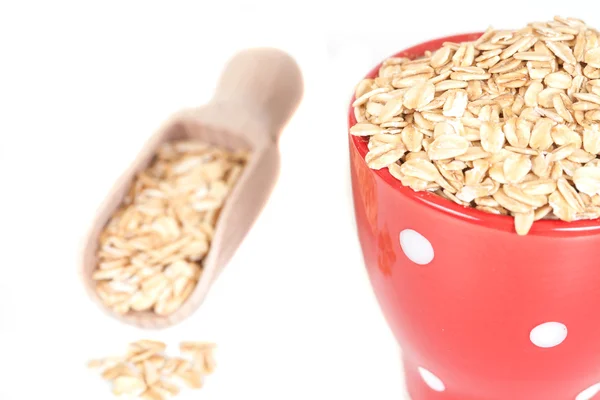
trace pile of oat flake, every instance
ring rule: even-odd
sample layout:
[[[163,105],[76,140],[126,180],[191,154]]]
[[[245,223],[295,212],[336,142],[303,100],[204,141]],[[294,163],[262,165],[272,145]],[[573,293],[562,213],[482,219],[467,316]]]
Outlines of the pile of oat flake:
[[[93,274],[98,295],[105,305],[120,315],[130,312],[149,311],[161,316],[169,315],[178,310],[189,297],[198,283],[202,270],[202,261],[208,252],[220,211],[249,158],[249,152],[233,152],[192,140],[179,140],[165,143],[159,148],[155,158],[149,167],[137,174],[123,202],[111,218],[100,236],[97,268]]]
[[[216,346],[212,343],[202,342],[183,342],[179,344],[181,356],[170,356],[166,354],[166,343],[152,340],[140,340],[129,344],[125,355],[92,360],[88,363],[88,367],[100,370],[101,377],[112,385],[112,393],[118,396],[125,395],[146,400],[164,400],[180,393],[180,387],[179,382],[192,389],[202,389],[204,377],[213,373],[216,366],[213,355],[213,351]]]
[[[357,123],[349,129],[352,135],[368,137],[367,165],[373,169],[387,168],[391,175],[415,191],[430,191],[461,205],[490,213],[514,216],[516,233],[523,235],[528,233],[534,221],[549,218],[570,221],[600,218],[600,97],[600,34],[579,19],[555,17],[552,21],[531,23],[519,30],[488,30],[474,42],[444,43],[441,48],[418,59],[390,58],[384,61],[376,78],[363,80],[357,87],[353,106]]]

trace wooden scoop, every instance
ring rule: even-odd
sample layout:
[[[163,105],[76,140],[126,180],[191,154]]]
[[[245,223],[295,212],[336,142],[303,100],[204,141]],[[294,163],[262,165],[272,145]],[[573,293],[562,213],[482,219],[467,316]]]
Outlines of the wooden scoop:
[[[257,48],[243,51],[234,56],[225,67],[212,100],[200,108],[185,110],[176,114],[159,129],[144,146],[131,165],[117,181],[100,208],[84,241],[81,264],[81,273],[86,290],[93,300],[109,314],[125,323],[145,328],[163,328],[179,323],[190,315],[200,306],[213,282],[231,258],[264,206],[279,176],[280,155],[277,142],[282,130],[297,108],[303,93],[302,77],[298,65],[290,56],[279,50],[267,48]],[[251,156],[241,175],[222,208],[208,254],[204,258],[202,274],[194,291],[182,306],[169,316],[159,316],[152,312],[130,312],[124,315],[119,315],[105,306],[96,292],[92,275],[97,265],[96,254],[98,249],[100,233],[122,201],[134,176],[149,165],[159,145],[164,142],[178,139],[195,139],[232,150],[250,150]]]

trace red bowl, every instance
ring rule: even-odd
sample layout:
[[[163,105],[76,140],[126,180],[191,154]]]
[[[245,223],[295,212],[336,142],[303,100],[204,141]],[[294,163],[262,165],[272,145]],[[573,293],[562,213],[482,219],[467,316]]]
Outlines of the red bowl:
[[[408,388],[413,400],[581,400],[600,399],[600,339],[600,267],[594,252],[600,252],[600,220],[567,222],[549,220],[536,222],[527,237],[514,234],[513,219],[463,207],[428,192],[417,193],[403,186],[385,170],[370,170],[366,164],[367,140],[349,134],[349,142],[354,205],[359,237],[370,280],[382,310],[402,350]],[[475,40],[481,32],[432,40],[400,52],[395,56],[414,56],[438,48],[446,41],[457,42]],[[350,106],[349,128],[357,122]],[[376,77],[379,65],[366,76]]]

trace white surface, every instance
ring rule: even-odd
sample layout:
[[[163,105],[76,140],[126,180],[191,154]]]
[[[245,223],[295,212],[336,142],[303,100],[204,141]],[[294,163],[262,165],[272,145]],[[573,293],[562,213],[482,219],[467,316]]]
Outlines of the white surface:
[[[305,31],[305,22],[284,21],[256,12],[243,15],[231,11],[226,14],[191,5],[148,6],[121,1],[97,6],[38,4],[33,15],[26,6],[10,18],[0,9],[2,31],[11,29],[9,48],[14,63],[2,66],[2,96],[10,93],[3,116],[1,168],[4,194],[1,199],[2,263],[0,282],[0,400],[28,400],[59,397],[66,399],[106,400],[114,398],[98,376],[85,369],[87,358],[120,353],[128,341],[150,336],[174,344],[183,339],[216,341],[217,373],[208,379],[202,392],[186,391],[176,399],[230,400],[256,398],[267,400],[358,397],[386,400],[402,398],[398,352],[370,290],[354,229],[348,178],[344,103],[323,121],[321,105],[329,90],[323,79],[327,48],[320,31]],[[146,332],[120,325],[105,316],[87,300],[78,279],[76,260],[79,243],[91,216],[112,184],[151,133],[171,112],[208,101],[223,63],[240,47],[269,44],[288,50],[301,64],[306,82],[305,100],[280,141],[283,160],[281,179],[261,217],[197,314],[179,326],[160,332]]]
[[[562,343],[567,337],[568,332],[567,328],[564,324],[557,322],[546,322],[535,327],[530,333],[530,340],[535,345],[542,348],[550,348],[555,347]]]
[[[211,340],[218,342],[218,369],[201,392],[186,392],[177,399],[339,399],[350,398],[396,400],[403,398],[397,349],[369,287],[355,233],[350,196],[346,131],[346,107],[353,85],[379,59],[405,47],[445,34],[485,29],[489,25],[515,28],[528,21],[575,13],[600,27],[600,16],[582,12],[584,1],[545,1],[543,10],[534,2],[502,1],[502,8],[478,1],[429,3],[417,2],[319,2],[319,7],[297,2],[188,1],[176,2],[129,1],[67,2],[59,1],[8,1],[0,3],[0,172],[2,180],[0,207],[1,264],[0,289],[0,400],[21,400],[51,398],[105,400],[113,398],[99,378],[83,367],[88,358],[120,352],[127,342],[148,336],[174,344],[183,339]],[[100,201],[148,136],[172,111],[207,102],[223,63],[240,47],[269,44],[289,51],[301,64],[306,82],[305,100],[282,138],[283,167],[280,182],[262,216],[214,288],[201,310],[185,323],[162,332],[146,332],[120,325],[89,303],[78,280],[76,258],[82,234]]]

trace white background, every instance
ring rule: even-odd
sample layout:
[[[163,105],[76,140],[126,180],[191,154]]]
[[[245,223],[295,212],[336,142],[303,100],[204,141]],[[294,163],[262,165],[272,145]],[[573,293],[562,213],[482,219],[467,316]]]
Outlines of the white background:
[[[600,28],[600,18],[587,11],[592,3],[580,1],[525,2],[521,1],[483,2],[368,2],[322,3],[318,9],[303,3],[233,2],[120,1],[92,2],[0,2],[0,400],[55,398],[97,400],[112,399],[109,389],[84,364],[90,358],[120,353],[128,342],[145,337],[163,340],[174,346],[181,340],[209,340],[218,343],[216,375],[209,377],[202,392],[187,391],[177,398],[217,400],[245,398],[278,399],[404,399],[398,350],[373,297],[364,268],[354,226],[349,184],[346,136],[346,109],[353,84],[382,57],[425,40],[453,33],[484,30],[490,24],[496,27],[519,27],[528,21],[549,19],[556,14],[583,18]],[[223,63],[240,48],[265,45],[283,48],[296,58],[303,71],[306,86],[303,103],[281,138],[282,174],[269,204],[199,311],[183,323],[165,331],[147,332],[121,325],[99,311],[86,297],[77,276],[77,259],[81,238],[104,195],[150,134],[175,110],[208,102]]]

